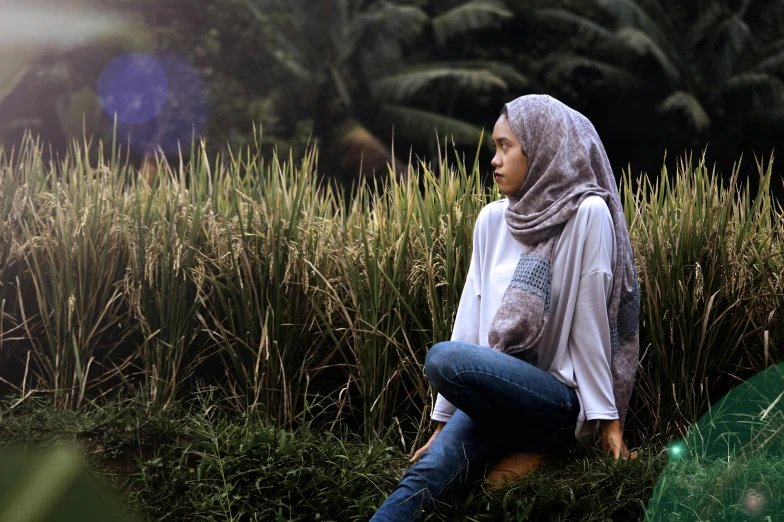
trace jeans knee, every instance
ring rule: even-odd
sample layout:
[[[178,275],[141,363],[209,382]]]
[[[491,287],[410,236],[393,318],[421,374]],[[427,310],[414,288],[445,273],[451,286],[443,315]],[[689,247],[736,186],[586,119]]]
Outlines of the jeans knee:
[[[426,355],[424,366],[425,373],[429,381],[434,385],[434,379],[436,379],[440,376],[445,365],[448,364],[451,358],[448,352],[453,352],[449,342],[439,342],[432,346]]]
[[[401,492],[400,504],[415,505],[426,513],[432,511],[434,504],[433,496],[431,490],[431,486],[427,480],[419,478],[409,477],[402,480],[397,487]]]

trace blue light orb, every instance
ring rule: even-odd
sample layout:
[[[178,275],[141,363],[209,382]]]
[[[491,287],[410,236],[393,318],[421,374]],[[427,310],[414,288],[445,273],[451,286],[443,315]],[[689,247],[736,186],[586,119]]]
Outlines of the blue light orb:
[[[140,105],[155,108],[155,112],[148,111],[153,116],[147,119],[118,117],[116,124],[113,117],[107,117],[105,123],[107,132],[110,137],[114,131],[123,147],[127,143],[134,154],[150,156],[162,151],[167,156],[177,157],[180,152],[187,153],[193,145],[198,144],[208,121],[209,105],[209,90],[204,78],[203,72],[181,57],[171,52],[157,51],[150,60],[163,73],[148,76],[150,84],[157,86],[152,98],[156,103]],[[161,76],[166,80],[166,97],[161,99],[162,89]],[[137,74],[135,78],[144,78],[143,74]]]
[[[136,53],[127,53],[112,59],[102,70],[98,79],[98,96],[104,110],[112,120],[116,115],[117,121],[127,124],[139,124],[150,120],[160,113],[167,101],[169,85],[165,71],[155,60],[145,55]]]

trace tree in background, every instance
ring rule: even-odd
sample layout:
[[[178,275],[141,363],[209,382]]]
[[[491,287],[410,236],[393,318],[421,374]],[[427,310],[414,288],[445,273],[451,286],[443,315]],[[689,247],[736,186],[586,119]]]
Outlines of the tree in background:
[[[776,133],[784,129],[784,0],[702,0],[698,1],[668,0],[523,0],[514,4],[530,29],[550,44],[547,49],[529,60],[526,70],[547,90],[586,106],[594,96],[610,98],[605,119],[610,133],[625,137],[622,144],[649,150],[645,163],[655,166],[666,147],[678,153],[711,143],[710,152],[725,164],[734,160],[746,146],[754,146],[758,152],[770,153]]]
[[[406,163],[406,148],[436,160],[436,129],[442,142],[450,134],[459,150],[473,154],[483,126],[487,145],[481,149],[480,164],[489,165],[492,149],[489,131],[503,102],[528,93],[550,93],[587,115],[599,131],[614,167],[658,172],[666,148],[669,163],[686,150],[700,151],[708,143],[708,162],[717,161],[719,171],[728,172],[744,150],[746,172],[754,172],[750,149],[767,156],[784,131],[782,74],[784,67],[784,0],[551,0],[413,0],[401,1],[363,0],[67,0],[72,9],[90,7],[121,13],[121,19],[137,20],[146,36],[135,40],[84,42],[80,47],[55,47],[32,57],[25,72],[0,85],[0,141],[9,147],[29,127],[57,152],[82,135],[83,121],[105,138],[112,136],[94,89],[102,67],[118,53],[147,52],[176,57],[175,63],[193,68],[208,87],[207,124],[201,131],[211,154],[258,143],[265,158],[275,152],[300,158],[309,139],[319,141],[319,170],[352,182],[360,171],[385,175],[387,162],[402,170],[390,147],[394,132],[396,155]],[[168,129],[184,127],[194,85],[186,76],[168,109],[142,130],[146,150],[171,137]],[[0,81],[25,53],[13,51],[0,64]],[[40,14],[52,9],[56,0],[29,0]],[[0,30],[0,42],[12,40]]]
[[[348,171],[348,182],[362,165],[362,174],[376,173],[385,175],[387,161],[400,173],[404,165],[389,150],[394,125],[394,137],[422,143],[434,143],[436,128],[441,136],[451,135],[456,143],[476,147],[481,131],[477,125],[442,114],[431,102],[454,89],[476,93],[505,90],[526,83],[525,77],[507,65],[487,60],[435,61],[427,51],[445,44],[449,38],[496,25],[513,16],[498,0],[473,0],[452,5],[432,16],[419,6],[385,1],[331,0],[297,0],[282,2],[271,0],[245,0],[249,10],[264,27],[271,27],[279,48],[275,56],[288,71],[288,77],[280,79],[280,85],[291,94],[291,99],[313,117],[313,133],[320,141],[320,164],[328,171]],[[270,16],[278,16],[282,24],[269,24]],[[421,108],[429,100],[431,108]],[[486,132],[486,144],[491,143]]]

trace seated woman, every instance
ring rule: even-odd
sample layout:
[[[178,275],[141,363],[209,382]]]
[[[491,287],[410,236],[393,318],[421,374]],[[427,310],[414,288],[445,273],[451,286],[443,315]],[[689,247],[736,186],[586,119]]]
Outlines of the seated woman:
[[[631,456],[621,437],[639,357],[639,291],[633,253],[618,190],[605,150],[591,122],[581,114],[547,95],[524,95],[505,105],[493,131],[495,180],[506,198],[484,206],[474,227],[473,250],[451,340],[434,344],[425,357],[425,374],[439,393],[432,418],[439,424],[429,441],[412,456],[412,466],[370,521],[381,522],[420,520],[434,509],[434,502],[484,473],[487,464],[495,465],[487,477],[491,484],[515,480],[545,462],[549,456],[577,442],[585,446],[601,441],[603,451],[625,459]]]

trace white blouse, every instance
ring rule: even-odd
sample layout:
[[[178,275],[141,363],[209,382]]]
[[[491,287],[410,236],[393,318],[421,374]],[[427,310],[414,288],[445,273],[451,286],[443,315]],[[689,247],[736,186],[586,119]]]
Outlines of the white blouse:
[[[615,262],[615,233],[609,208],[600,196],[589,196],[584,199],[578,210],[566,224],[556,245],[552,268],[551,299],[550,313],[538,351],[537,366],[551,374],[563,383],[575,389],[581,406],[574,435],[580,443],[590,444],[599,419],[619,419],[614,400],[610,367],[611,343],[608,314]],[[522,246],[511,234],[504,217],[509,201],[505,198],[487,204],[480,212],[474,227],[473,252],[455,321],[451,340],[489,347],[488,336],[489,327],[520,258]],[[447,422],[457,408],[439,393],[431,416],[433,420]]]

